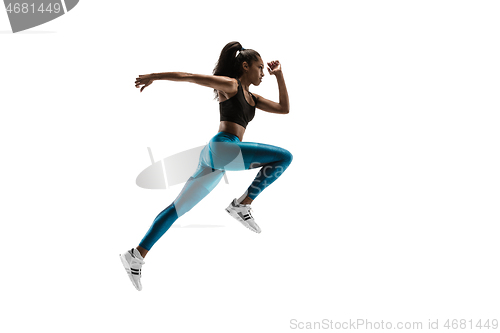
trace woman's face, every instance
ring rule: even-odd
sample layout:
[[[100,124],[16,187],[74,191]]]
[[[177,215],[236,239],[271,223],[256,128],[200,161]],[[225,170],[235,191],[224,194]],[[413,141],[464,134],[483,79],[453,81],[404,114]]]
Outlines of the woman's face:
[[[259,56],[257,61],[253,61],[247,73],[250,80],[252,84],[256,86],[260,85],[261,81],[264,76],[264,64],[261,58]]]

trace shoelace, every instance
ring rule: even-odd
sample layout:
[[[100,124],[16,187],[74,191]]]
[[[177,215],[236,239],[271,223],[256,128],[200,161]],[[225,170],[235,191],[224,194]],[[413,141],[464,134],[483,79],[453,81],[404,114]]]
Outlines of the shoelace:
[[[252,207],[249,205],[247,205],[239,204],[240,207],[244,207],[248,209],[247,210],[246,214],[248,214],[253,220],[253,217],[251,213],[252,211],[253,213]]]
[[[137,258],[133,258],[133,261],[135,261],[141,264],[142,265],[146,264],[145,263],[145,262]]]
[[[248,214],[253,220],[253,217],[251,213],[252,212],[252,208],[250,207],[248,207],[247,215]]]
[[[130,251],[133,251],[133,249],[128,252],[132,255],[132,261],[136,261],[140,263],[142,265],[146,264],[145,263],[144,261],[140,259]]]

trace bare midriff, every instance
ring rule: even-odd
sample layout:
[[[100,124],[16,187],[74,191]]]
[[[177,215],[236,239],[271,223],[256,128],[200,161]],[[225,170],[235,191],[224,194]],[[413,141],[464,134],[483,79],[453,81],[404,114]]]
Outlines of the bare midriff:
[[[245,128],[242,126],[236,123],[229,121],[221,121],[220,124],[219,128],[219,132],[227,132],[232,134],[238,137],[241,142],[243,141],[243,136],[245,132]]]

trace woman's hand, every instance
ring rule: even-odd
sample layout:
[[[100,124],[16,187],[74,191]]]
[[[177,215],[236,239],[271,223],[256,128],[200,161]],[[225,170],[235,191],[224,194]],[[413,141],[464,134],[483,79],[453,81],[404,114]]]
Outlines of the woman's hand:
[[[267,62],[268,67],[268,71],[270,75],[282,74],[281,73],[281,66],[279,61],[277,59],[276,61],[272,61],[268,63]]]
[[[140,92],[141,92],[145,89],[144,88],[152,84],[155,79],[154,74],[149,74],[145,75],[139,75],[138,79],[137,77],[135,83],[136,88],[141,88]],[[139,86],[143,85],[143,87],[142,88]]]

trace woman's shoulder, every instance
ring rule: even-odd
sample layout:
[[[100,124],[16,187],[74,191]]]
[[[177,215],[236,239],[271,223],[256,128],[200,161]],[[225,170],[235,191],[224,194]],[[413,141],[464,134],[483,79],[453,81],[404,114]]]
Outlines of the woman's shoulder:
[[[234,91],[228,92],[220,90],[217,91],[219,96],[219,102],[221,103],[225,101],[230,99],[239,93],[242,89],[241,83],[238,79],[234,78],[229,78],[228,76],[228,79],[234,80],[232,81],[236,83],[237,89]]]

